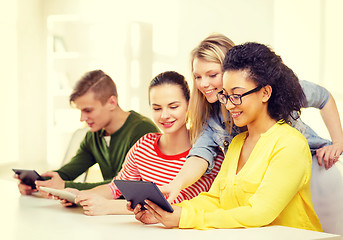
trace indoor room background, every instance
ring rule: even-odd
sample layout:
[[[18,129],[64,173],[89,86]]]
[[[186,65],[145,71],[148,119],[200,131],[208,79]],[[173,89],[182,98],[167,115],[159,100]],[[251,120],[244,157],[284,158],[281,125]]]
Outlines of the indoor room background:
[[[69,106],[68,97],[74,84],[83,73],[90,70],[101,69],[110,75],[117,84],[119,95],[119,105],[126,110],[134,110],[150,117],[147,95],[147,86],[152,77],[163,71],[174,70],[186,76],[191,85],[191,78],[189,56],[190,52],[200,41],[213,32],[225,34],[237,44],[249,41],[256,41],[271,46],[295,72],[299,78],[317,83],[327,88],[334,97],[342,118],[343,112],[343,80],[341,75],[343,50],[342,13],[343,1],[338,0],[207,0],[52,0],[0,0],[1,52],[0,62],[1,70],[1,113],[0,122],[2,127],[0,168],[14,165],[30,168],[47,166],[52,169],[60,165],[72,133],[83,125],[79,122],[79,112]],[[302,115],[303,120],[325,138],[329,137],[318,110],[308,109]]]

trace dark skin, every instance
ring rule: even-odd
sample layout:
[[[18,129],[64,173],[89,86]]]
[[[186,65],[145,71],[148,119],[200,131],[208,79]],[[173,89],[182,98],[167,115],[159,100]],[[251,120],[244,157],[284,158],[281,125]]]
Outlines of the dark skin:
[[[135,218],[139,221],[145,224],[162,223],[165,227],[170,228],[178,227],[181,215],[181,212],[182,208],[174,205],[171,207],[175,210],[171,213],[164,210],[154,203],[148,200],[145,200],[145,204],[144,207],[148,210],[141,210],[141,205],[139,204],[138,203],[134,209],[131,208],[131,202],[127,202],[127,209],[135,214]]]

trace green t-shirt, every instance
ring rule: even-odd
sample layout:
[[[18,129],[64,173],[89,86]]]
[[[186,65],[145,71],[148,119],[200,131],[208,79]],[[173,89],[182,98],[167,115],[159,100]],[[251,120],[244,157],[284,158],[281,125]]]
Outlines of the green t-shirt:
[[[104,136],[105,131],[103,129],[94,133],[89,131],[81,143],[76,155],[71,160],[71,161],[63,166],[57,171],[62,179],[65,180],[65,187],[75,188],[81,190],[89,189],[99,185],[109,183],[117,174],[119,172],[124,161],[127,153],[136,142],[138,140],[147,133],[152,132],[159,132],[158,129],[150,119],[141,115],[134,111],[130,111],[130,115],[125,122],[122,127],[112,134],[109,146],[107,146]],[[75,179],[96,163],[98,163],[104,180],[103,182],[92,183],[74,182],[72,181]]]

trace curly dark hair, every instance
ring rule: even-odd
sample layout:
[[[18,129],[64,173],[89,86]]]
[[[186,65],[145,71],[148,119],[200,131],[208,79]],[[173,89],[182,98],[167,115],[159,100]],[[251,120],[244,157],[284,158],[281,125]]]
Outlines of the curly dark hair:
[[[298,78],[294,72],[284,64],[280,56],[276,55],[275,52],[265,45],[253,42],[249,42],[244,44],[236,46],[229,50],[225,58],[223,65],[224,71],[237,70],[246,70],[252,80],[259,86],[263,86],[270,85],[272,88],[272,93],[268,103],[268,112],[271,117],[272,118],[278,121],[282,119],[287,122],[293,119],[299,118],[301,108],[306,101],[304,93],[299,83]]]

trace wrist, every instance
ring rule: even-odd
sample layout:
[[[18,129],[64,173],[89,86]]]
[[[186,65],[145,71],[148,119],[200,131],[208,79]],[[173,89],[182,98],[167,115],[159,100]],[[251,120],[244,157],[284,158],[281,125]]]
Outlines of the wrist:
[[[336,145],[343,146],[343,140],[339,139],[340,140],[332,140],[332,144]]]
[[[177,177],[173,179],[169,184],[169,186],[173,188],[173,189],[177,189],[182,190],[183,188],[184,182],[181,177]]]

